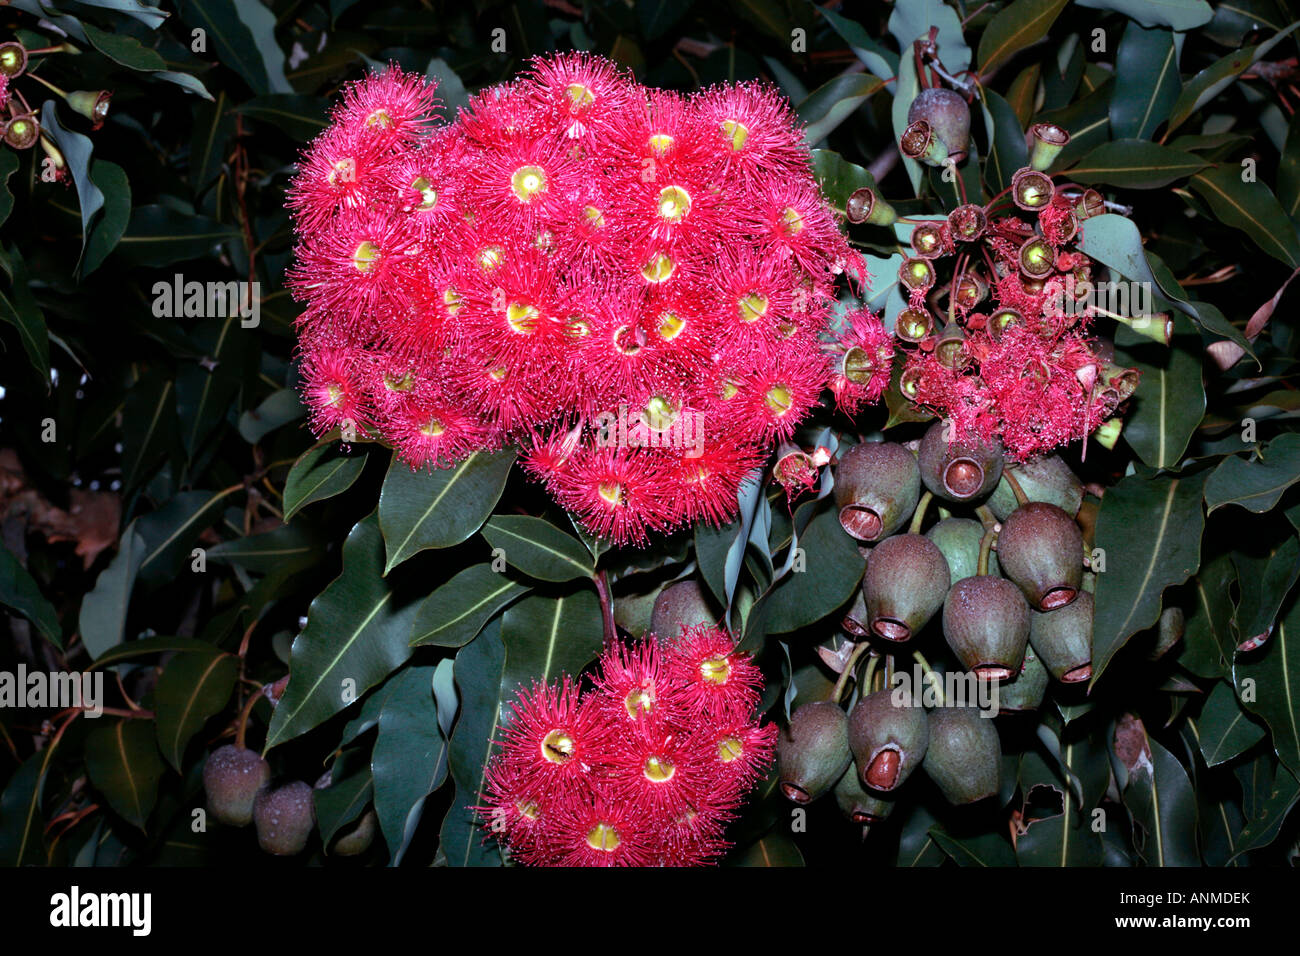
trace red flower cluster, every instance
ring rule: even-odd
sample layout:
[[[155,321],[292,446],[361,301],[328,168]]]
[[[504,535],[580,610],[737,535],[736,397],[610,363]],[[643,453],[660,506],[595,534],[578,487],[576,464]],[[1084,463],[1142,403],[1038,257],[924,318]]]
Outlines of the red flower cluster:
[[[478,94],[452,125],[433,126],[434,90],[423,78],[391,70],[348,86],[328,128],[305,150],[287,200],[300,238],[289,287],[307,306],[299,322],[302,390],[317,433],[348,426],[390,443],[412,467],[446,467],[474,451],[519,443],[527,469],[592,531],[621,543],[644,543],[647,532],[698,520],[725,521],[735,515],[737,489],[778,440],[787,439],[827,385],[849,412],[877,397],[889,381],[890,340],[877,318],[858,313],[839,335],[830,326],[834,278],[843,272],[865,282],[862,258],[850,249],[817,186],[798,122],[779,93],[755,84],[718,86],[691,97],[642,87],[603,59],[572,53],[536,60],[526,76]]]
[[[987,211],[961,206],[945,223],[924,223],[926,242],[912,241],[918,258],[905,261],[903,281],[911,281],[907,321],[918,329],[934,328],[929,311],[936,295],[947,295],[953,320],[946,328],[917,338],[899,381],[906,396],[951,421],[953,437],[1001,442],[1013,458],[1026,460],[1087,436],[1112,415],[1137,386],[1137,371],[1113,365],[1090,332],[1096,311],[1086,292],[1091,289],[1092,261],[1072,248],[1093,198],[1075,199],[1056,191],[1047,177],[1029,170],[1020,171],[1039,195],[1050,196],[1037,211],[1037,227],[1013,215],[987,220]],[[934,260],[957,254],[957,273],[950,282],[935,279]],[[982,255],[990,271],[967,267],[970,260]],[[959,232],[973,218],[988,223]]]
[[[679,639],[662,647],[652,636],[636,644],[611,643],[602,654],[593,689],[582,695],[571,680],[521,691],[512,718],[504,729],[504,747],[488,765],[485,806],[478,808],[490,832],[521,864],[541,866],[697,866],[713,862],[729,845],[723,838],[724,826],[751,786],[765,774],[774,754],[776,726],[759,726],[754,712],[763,685],[760,671],[722,629],[702,626],[683,629]]]

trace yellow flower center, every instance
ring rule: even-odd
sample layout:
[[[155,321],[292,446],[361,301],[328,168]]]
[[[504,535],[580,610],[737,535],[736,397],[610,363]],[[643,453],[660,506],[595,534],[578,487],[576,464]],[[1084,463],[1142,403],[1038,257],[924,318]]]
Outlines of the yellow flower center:
[[[534,306],[523,303],[511,303],[506,310],[507,323],[515,333],[523,335],[531,335],[536,331],[540,314],[539,310]]]
[[[605,852],[614,852],[621,843],[621,839],[613,826],[604,822],[594,825],[586,836],[587,845],[595,850]]]
[[[530,202],[534,196],[546,190],[547,182],[546,172],[540,167],[535,165],[527,165],[521,167],[514,172],[511,178],[511,189],[517,199],[524,203]]]
[[[654,783],[664,783],[670,780],[675,774],[675,765],[667,758],[651,755],[645,762],[643,768],[643,774],[646,779]]]
[[[576,744],[573,738],[565,729],[554,729],[545,736],[540,745],[541,756],[549,762],[560,764],[566,763],[573,758],[576,750]]]
[[[585,109],[591,106],[595,100],[595,93],[587,86],[578,82],[573,82],[566,87],[565,92],[572,109],[577,110]]]
[[[729,763],[741,757],[744,750],[742,741],[738,738],[733,736],[723,737],[718,743],[717,750],[719,760],[724,763]]]
[[[609,480],[600,482],[597,487],[599,497],[612,507],[621,507],[624,502],[624,493],[622,485],[618,481]]]
[[[686,325],[686,321],[673,313],[664,311],[659,317],[657,329],[662,338],[668,341],[675,339],[684,329]]]
[[[648,142],[652,152],[661,157],[666,155],[671,149],[674,143],[674,139],[671,135],[659,133],[650,136]]]
[[[437,191],[427,177],[417,176],[409,185],[420,194],[421,202],[415,207],[417,211],[426,212],[435,208],[438,196]]]
[[[741,151],[749,135],[749,129],[737,120],[729,119],[722,122],[721,127],[724,133],[728,138],[733,151]]]
[[[675,270],[675,265],[672,259],[665,253],[657,253],[641,269],[643,277],[652,284],[658,284],[668,280]]]
[[[701,679],[706,682],[722,685],[728,681],[731,671],[731,662],[727,656],[707,658],[700,663],[699,668]]]
[[[778,384],[769,389],[765,396],[765,403],[776,417],[781,417],[790,411],[793,405],[793,396],[788,388]]]
[[[356,247],[352,258],[353,264],[358,272],[367,273],[373,270],[380,257],[380,251],[377,245],[367,240],[362,242]]]
[[[672,223],[680,222],[690,211],[692,202],[689,193],[685,190],[678,186],[668,186],[661,190],[658,201],[658,213],[661,218]]]
[[[741,321],[750,322],[755,321],[766,313],[768,308],[768,298],[756,292],[752,292],[741,298],[738,303]]]

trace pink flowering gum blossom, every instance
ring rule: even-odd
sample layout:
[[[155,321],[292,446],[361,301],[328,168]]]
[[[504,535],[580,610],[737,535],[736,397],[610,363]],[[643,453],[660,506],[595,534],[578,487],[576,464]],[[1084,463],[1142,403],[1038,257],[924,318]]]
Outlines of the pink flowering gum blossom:
[[[700,520],[723,524],[735,517],[738,486],[830,390],[849,413],[879,398],[889,379],[893,343],[876,316],[862,311],[832,323],[839,275],[865,280],[865,262],[848,245],[814,178],[800,125],[782,95],[760,84],[722,85],[691,96],[645,88],[604,59],[575,53],[537,59],[524,76],[478,93],[452,123],[439,125],[433,84],[392,68],[347,86],[327,128],[305,149],[287,196],[299,240],[288,287],[306,306],[299,320],[301,389],[317,434],[337,428],[385,441],[412,467],[448,467],[473,452],[518,444],[527,470],[590,530],[619,544],[644,544],[650,534]],[[605,427],[618,415],[633,419],[628,427]]]

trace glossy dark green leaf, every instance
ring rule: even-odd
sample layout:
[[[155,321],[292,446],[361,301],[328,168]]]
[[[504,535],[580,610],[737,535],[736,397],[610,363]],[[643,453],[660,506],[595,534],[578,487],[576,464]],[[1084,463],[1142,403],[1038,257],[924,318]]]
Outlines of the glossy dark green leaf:
[[[131,524],[123,534],[119,542],[117,553],[96,579],[94,587],[82,600],[79,619],[79,628],[82,641],[92,658],[97,658],[124,640],[127,614],[138,570],[146,552],[145,541]]]
[[[114,249],[124,233],[131,213],[131,192],[127,176],[119,165],[97,158],[92,165],[91,180],[105,197],[103,212],[93,229],[87,242],[82,271],[83,276],[92,273]]]
[[[1205,563],[1192,584],[1194,597],[1186,611],[1186,629],[1184,635],[1184,648],[1178,661],[1194,674],[1204,677],[1227,676],[1237,643],[1232,623],[1235,610],[1230,592],[1237,582],[1237,570],[1230,555],[1222,554]]]
[[[182,652],[195,652],[199,654],[211,654],[214,646],[199,639],[179,636],[154,635],[117,644],[96,658],[89,668],[105,667],[141,656],[177,651]]]
[[[1291,118],[1286,139],[1280,153],[1276,178],[1276,194],[1283,211],[1294,221],[1300,213],[1300,113]],[[4,194],[0,191],[0,201]]]
[[[48,381],[50,373],[49,350],[49,337],[45,318],[30,290],[27,269],[17,249],[11,251],[13,284],[8,297],[0,292],[0,319],[15,326],[29,360],[43,381]]]
[[[364,768],[325,788],[312,791],[318,828],[324,845],[328,846],[336,834],[359,817],[374,794],[372,773],[369,767]]]
[[[440,729],[432,685],[435,666],[408,667],[394,676],[379,719],[379,729],[371,759],[371,768],[374,780],[374,802],[382,833],[389,848],[392,866],[399,864],[414,834],[422,813],[425,797],[441,785],[447,774],[447,740]]]
[[[181,653],[170,659],[159,678],[155,693],[156,728],[158,748],[173,768],[182,772],[185,749],[190,740],[209,719],[221,711],[229,700],[239,672],[239,659],[230,654],[219,652],[214,647],[210,653]]]
[[[126,490],[132,490],[156,468],[176,440],[178,431],[174,380],[161,374],[154,373],[143,376],[127,393],[123,418],[122,465],[123,483]]]
[[[138,580],[146,587],[159,586],[172,581],[178,572],[188,574],[196,573],[192,559],[192,546],[204,530],[215,522],[231,496],[243,490],[240,485],[219,491],[198,491],[184,492],[171,499],[161,508],[135,521],[136,530],[146,545],[138,571]]]
[[[1101,862],[1102,848],[1098,835],[1091,828],[1092,818],[1086,807],[1081,809],[1074,787],[1065,781],[1034,751],[1029,751],[1021,756],[1018,776],[1025,805],[1022,809],[1022,822],[1026,829],[1017,835],[1014,852],[1016,860],[1021,866],[1098,866]],[[1053,812],[1059,803],[1060,812]]]
[[[1077,0],[1077,6],[1100,10],[1119,12],[1144,27],[1164,27],[1180,31],[1189,30],[1202,25],[1209,21],[1213,15],[1213,10],[1207,0],[1162,0],[1155,2],[1148,0]]]
[[[1168,131],[1174,130],[1190,117],[1195,111],[1211,101],[1294,30],[1298,24],[1294,23],[1265,42],[1248,47],[1238,49],[1221,58],[1199,72],[1187,82],[1171,113]]]
[[[307,411],[297,390],[293,388],[283,388],[272,393],[255,408],[247,410],[240,418],[238,426],[239,435],[251,444],[255,444],[273,431],[305,416]]]
[[[178,0],[177,6],[181,20],[192,29],[202,29],[206,32],[207,54],[238,73],[257,95],[293,92],[284,75],[284,53],[279,49],[274,36],[275,18],[269,8],[254,0],[229,0],[201,3],[196,0]]]
[[[1234,504],[1256,513],[1268,511],[1275,507],[1285,491],[1300,479],[1300,434],[1286,433],[1279,436],[1262,449],[1256,447],[1252,456],[1246,459],[1235,455],[1225,458],[1213,472],[1205,486],[1206,505],[1211,513],[1223,505]]]
[[[806,865],[802,854],[794,840],[785,834],[775,833],[761,838],[737,853],[732,859],[728,860],[728,865],[743,867],[801,867]]]
[[[415,470],[395,456],[387,472],[379,499],[379,521],[387,546],[384,574],[421,550],[445,548],[463,541],[478,530],[496,505],[515,459],[517,451],[511,449],[494,453],[475,452],[452,468],[429,471]]]
[[[81,5],[109,10],[122,13],[135,19],[150,29],[158,29],[166,20],[170,13],[156,6],[146,3],[141,0],[77,0]]]
[[[740,522],[737,520],[728,525],[713,527],[704,523],[697,524],[694,533],[695,556],[703,579],[719,602],[726,605],[725,580],[725,570],[727,554],[740,529]]]
[[[9,549],[0,544],[0,604],[26,617],[39,631],[43,636],[57,647],[62,648],[62,630],[55,608],[41,592],[37,582]]]
[[[665,35],[691,8],[691,0],[645,0],[636,5],[637,18],[643,35],[647,40],[653,40]]]
[[[884,80],[859,73],[842,73],[815,90],[796,108],[800,118],[806,125],[805,140],[810,147],[818,144],[877,92],[884,88]]]
[[[321,545],[314,537],[298,526],[284,526],[264,533],[226,541],[207,549],[207,560],[233,563],[253,573],[268,573],[277,569],[296,568],[312,564],[321,553]]]
[[[157,746],[152,722],[141,719],[122,719],[103,723],[87,735],[85,754],[86,769],[92,783],[103,795],[112,809],[129,823],[143,831],[158,797],[158,785],[165,771]]]
[[[987,25],[981,34],[977,57],[980,74],[986,77],[1021,50],[1043,38],[1067,4],[1069,0],[1014,0],[998,12]]]
[[[501,637],[506,649],[503,687],[508,694],[520,686],[529,686],[535,681],[556,681],[566,674],[574,678],[598,654],[603,643],[603,620],[598,599],[593,588],[582,586],[559,596],[529,595],[507,609],[502,618]]]
[[[1213,690],[1203,706],[1200,716],[1193,723],[1196,729],[1196,739],[1207,766],[1213,767],[1235,758],[1259,741],[1264,736],[1265,730],[1252,720],[1241,707],[1234,693],[1225,682],[1216,682]]]
[[[834,151],[823,149],[812,150],[814,174],[828,203],[843,214],[849,197],[856,189],[863,188],[878,189],[876,182],[869,171],[863,167],[850,162]]]
[[[34,865],[47,865],[42,812],[43,792],[50,765],[58,746],[48,746],[28,757],[8,779],[0,796],[0,864],[11,867]]]
[[[1283,824],[1300,799],[1300,780],[1284,767],[1278,767],[1276,774],[1267,790],[1261,795],[1263,799],[1254,812],[1247,815],[1247,820],[1238,837],[1236,856],[1268,846],[1276,839]]]
[[[858,551],[856,541],[844,532],[838,521],[837,509],[831,507],[823,510],[810,521],[807,528],[799,537],[798,546],[803,552],[802,571],[798,563],[777,586],[771,597],[766,623],[768,633],[777,634],[793,631],[818,621],[845,603],[851,596],[861,581],[865,565]]]
[[[1116,81],[1112,93],[1109,113],[1114,137],[1121,139],[1150,139],[1158,128],[1168,117],[1181,91],[1177,45],[1170,29],[1146,28],[1131,22],[1125,29],[1116,53]]]
[[[1278,613],[1300,574],[1300,540],[1291,534],[1262,554],[1233,553],[1232,557],[1238,573],[1238,590],[1237,605],[1233,620],[1237,641],[1243,650],[1268,638],[1274,628]]]
[[[236,107],[236,112],[280,129],[295,140],[305,141],[313,138],[327,127],[329,101],[323,98],[296,94],[270,94],[256,97]]]
[[[1267,184],[1262,181],[1242,182],[1242,170],[1239,166],[1225,165],[1216,169],[1199,173],[1191,179],[1190,185],[1208,204],[1220,221],[1244,232],[1266,253],[1293,268],[1300,264],[1300,244],[1293,225]]]
[[[275,711],[267,735],[266,750],[310,730],[344,708],[402,664],[410,654],[408,640],[417,605],[418,584],[407,575],[394,575],[392,581],[383,578],[383,542],[375,512],[355,524],[342,548],[342,573],[311,602],[307,626],[294,640],[291,653],[290,680]]]
[[[104,195],[92,179],[91,172],[93,144],[90,138],[78,132],[66,129],[59,121],[54,100],[46,100],[41,107],[40,122],[42,133],[51,139],[63,155],[75,185],[79,202],[82,228],[82,253],[90,236],[90,224],[104,204]]]
[[[139,265],[161,266],[211,255],[220,244],[235,241],[239,238],[236,228],[199,215],[187,215],[159,204],[134,207],[126,232],[117,247],[121,253]]]
[[[1202,347],[1200,335],[1187,317],[1175,314],[1173,318],[1174,332],[1169,346],[1160,345],[1126,328],[1121,328],[1116,335],[1116,355],[1118,363],[1139,369],[1141,379],[1124,424],[1123,438],[1143,461],[1152,467],[1170,469],[1177,467],[1205,411],[1206,397],[1203,382]]]
[[[501,551],[506,563],[537,579],[556,582],[592,576],[594,563],[589,553],[580,541],[565,533],[546,520],[524,515],[495,515],[483,526],[482,533],[492,547]]]
[[[14,198],[8,184],[10,176],[18,169],[20,164],[17,151],[8,149],[0,151],[0,226],[6,222],[13,208]]]
[[[177,407],[182,441],[192,463],[208,437],[227,416],[242,384],[241,374],[245,366],[245,358],[253,344],[251,337],[242,326],[238,312],[229,316],[202,320],[191,336],[202,351],[203,359],[179,368],[176,381]]]
[[[472,641],[487,621],[530,588],[493,569],[490,564],[471,565],[433,592],[423,603],[416,617],[410,644],[458,647]]]
[[[1295,677],[1300,674],[1300,602],[1293,602],[1291,607],[1262,647],[1240,654],[1233,663],[1232,677],[1238,696],[1246,710],[1262,719],[1270,728],[1272,749],[1291,774],[1300,774],[1300,682]]]
[[[450,741],[449,770],[455,784],[455,793],[440,830],[440,850],[449,866],[500,866],[503,862],[501,849],[485,840],[490,834],[471,807],[482,806],[485,787],[484,768],[500,739],[500,717],[505,655],[498,622],[492,622],[478,638],[460,650],[456,657],[454,677],[461,704],[460,714]]]
[[[860,24],[832,10],[822,7],[819,12],[836,33],[847,43],[853,52],[872,74],[886,81],[891,81],[897,72],[899,59],[898,55],[872,38]]]
[[[283,503],[285,522],[306,505],[335,496],[347,490],[357,479],[365,468],[366,455],[364,450],[345,453],[335,440],[326,440],[315,445],[307,451],[294,463],[285,482]]]
[[[1096,546],[1105,551],[1106,572],[1099,574],[1095,597],[1092,667],[1094,684],[1117,651],[1136,633],[1153,625],[1160,613],[1164,588],[1184,582],[1199,566],[1201,537],[1204,525],[1201,498],[1204,479],[1203,474],[1189,477],[1166,476],[1147,479],[1137,475],[1126,477],[1108,490],[1102,502],[1095,533]]]
[[[1154,189],[1191,175],[1204,168],[1208,163],[1196,155],[1138,139],[1121,139],[1099,145],[1081,159],[1078,165],[1068,171],[1069,179],[1084,183],[1103,183],[1116,186],[1140,189]]]
[[[992,189],[1001,190],[1008,187],[1016,170],[1028,165],[1028,151],[1026,146],[1024,132],[1015,113],[1005,99],[993,91],[984,89],[982,93],[986,122],[986,132],[992,145],[985,166],[985,177]]]
[[[1196,843],[1197,806],[1194,793],[1186,771],[1176,757],[1158,743],[1146,736],[1146,749],[1140,754],[1135,765],[1128,768],[1128,781],[1123,793],[1124,804],[1133,816],[1135,824],[1143,832],[1140,853],[1149,866],[1201,866]]]
[[[938,846],[959,866],[976,867],[1010,867],[1016,865],[1015,854],[1004,835],[997,831],[970,836],[956,837],[939,824],[930,828],[930,835]]]
[[[153,49],[146,47],[135,38],[129,35],[101,30],[92,24],[83,22],[82,26],[88,39],[95,48],[115,62],[137,71],[156,71],[165,69],[167,65],[165,60]]]
[[[235,117],[232,112],[228,93],[224,90],[219,90],[212,105],[202,105],[196,110],[190,149],[191,164],[190,184],[197,193],[203,191],[220,173],[226,157],[226,145],[235,130]]]

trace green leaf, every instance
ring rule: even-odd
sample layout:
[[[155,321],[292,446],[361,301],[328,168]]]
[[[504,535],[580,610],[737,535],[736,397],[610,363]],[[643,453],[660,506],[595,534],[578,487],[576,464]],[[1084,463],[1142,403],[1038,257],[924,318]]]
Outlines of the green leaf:
[[[180,493],[161,508],[139,519],[133,524],[146,546],[138,570],[138,579],[144,587],[154,587],[170,582],[183,567],[187,573],[195,573],[187,565],[191,558],[191,547],[201,533],[216,521],[229,495],[242,491],[241,485],[218,491],[193,491]]]
[[[14,202],[14,197],[8,186],[8,181],[11,175],[18,169],[20,164],[17,151],[10,149],[0,150],[0,226],[6,222],[12,210]]]
[[[184,448],[192,464],[210,433],[226,418],[242,384],[241,370],[248,368],[247,360],[252,347],[251,337],[242,333],[238,310],[225,317],[202,320],[190,336],[203,358],[179,368],[176,381],[177,408]]]
[[[1246,710],[1260,717],[1270,728],[1272,749],[1291,774],[1300,774],[1300,683],[1295,675],[1300,675],[1300,602],[1293,602],[1291,607],[1272,635],[1261,648],[1241,654],[1233,664],[1232,677],[1238,696]]]
[[[374,783],[374,802],[381,829],[390,852],[391,866],[400,863],[418,825],[426,796],[438,788],[446,777],[448,743],[440,728],[433,690],[434,665],[406,668],[393,677],[379,720],[379,728],[371,760]]]
[[[26,266],[17,249],[13,247],[10,251],[13,262],[12,302],[0,293],[0,319],[8,322],[16,327],[28,358],[44,382],[48,382],[50,376],[49,353],[49,338],[45,318],[30,290]]]
[[[1078,165],[1068,171],[1069,179],[1084,183],[1104,183],[1127,188],[1154,189],[1191,175],[1209,164],[1195,155],[1145,141],[1133,139],[1122,139],[1102,144],[1087,154]]]
[[[1165,27],[1178,31],[1186,31],[1207,23],[1213,17],[1213,10],[1205,0],[1115,0],[1077,0],[1077,6],[1106,11],[1115,11],[1121,13],[1145,27]]]
[[[450,741],[449,770],[455,784],[455,793],[440,830],[441,851],[450,866],[500,866],[503,862],[500,851],[484,839],[491,835],[483,828],[481,819],[469,808],[482,805],[485,788],[484,772],[487,761],[500,737],[500,715],[505,657],[499,623],[494,622],[475,640],[462,649],[456,656],[454,677],[462,708]]]
[[[12,867],[36,865],[47,865],[43,820],[41,809],[44,786],[52,756],[58,746],[48,746],[28,757],[9,778],[0,797],[0,865]]]
[[[368,766],[325,788],[313,790],[313,799],[318,827],[323,845],[328,846],[338,831],[358,818],[373,795],[373,776]]]
[[[865,168],[850,162],[834,151],[822,149],[812,150],[814,172],[827,202],[840,212],[844,213],[849,196],[859,188],[879,189],[870,172]]]
[[[275,571],[295,570],[314,563],[321,551],[320,543],[299,526],[282,526],[271,531],[226,541],[207,549],[207,560],[233,563],[252,573],[266,574]]]
[[[1230,555],[1224,554],[1206,562],[1194,582],[1195,599],[1187,612],[1184,648],[1178,661],[1193,673],[1203,677],[1227,676],[1237,643],[1232,630],[1234,608],[1230,592],[1237,582],[1237,570]]]
[[[237,72],[257,95],[272,93],[291,93],[292,89],[284,75],[284,55],[274,39],[275,15],[258,0],[224,0],[217,2],[200,3],[196,0],[178,0],[177,6],[180,17],[187,27],[205,30],[208,47],[207,54]]]
[[[152,722],[140,719],[124,719],[94,729],[87,735],[85,751],[86,769],[92,783],[103,794],[111,808],[128,822],[143,831],[157,799],[159,783],[165,770],[156,745]]]
[[[271,432],[306,415],[306,409],[297,390],[293,388],[283,388],[272,393],[255,408],[247,411],[240,417],[238,428],[240,436],[250,444],[255,444]]]
[[[1202,70],[1186,83],[1171,113],[1167,132],[1171,132],[1183,123],[1197,110],[1211,101],[1299,26],[1297,21],[1265,42],[1236,50]]]
[[[196,652],[200,654],[210,654],[214,650],[213,645],[195,638],[155,635],[117,644],[96,658],[88,669],[107,667],[135,657],[170,652]]]
[[[219,244],[236,241],[240,238],[235,227],[198,215],[188,215],[166,206],[156,205],[143,205],[134,208],[125,234],[118,244],[119,251],[136,264],[148,266],[163,266],[182,261],[202,258],[214,254]]]
[[[283,93],[258,96],[239,105],[235,111],[281,129],[291,138],[304,141],[312,139],[328,125],[329,101],[319,97]]]
[[[496,505],[517,454],[514,448],[494,453],[475,452],[452,468],[430,471],[414,470],[394,454],[381,490],[378,510],[379,522],[388,549],[384,574],[421,550],[446,548],[464,541],[478,530]]]
[[[603,643],[603,621],[600,606],[594,590],[586,586],[559,596],[530,595],[508,608],[503,616],[501,634],[507,652],[502,686],[508,692],[521,685],[529,685],[536,681],[557,681],[565,674],[575,677],[598,654]]]
[[[80,5],[110,10],[122,13],[139,21],[150,29],[158,29],[170,14],[166,11],[140,0],[76,0]]]
[[[286,478],[283,501],[285,522],[289,521],[298,511],[309,504],[335,496],[347,490],[361,474],[365,467],[366,453],[346,454],[336,440],[328,439],[315,445],[297,459]]]
[[[1300,799],[1300,780],[1284,767],[1279,767],[1273,782],[1256,814],[1249,818],[1238,837],[1237,848],[1234,858],[1248,852],[1268,846],[1275,840],[1287,816]]]
[[[490,563],[468,567],[428,596],[417,613],[410,644],[459,647],[474,639],[485,623],[530,588],[492,570]]]
[[[1256,513],[1268,511],[1275,507],[1285,491],[1300,479],[1300,433],[1283,433],[1261,450],[1257,449],[1259,457],[1255,459],[1245,459],[1234,455],[1225,458],[1206,481],[1205,498],[1209,513],[1227,504],[1234,504]]]
[[[810,147],[821,142],[873,95],[885,87],[884,81],[878,78],[857,73],[844,73],[835,77],[812,92],[796,109],[800,118],[807,125],[804,138]]]
[[[984,29],[979,44],[977,57],[980,75],[986,77],[1021,50],[1044,37],[1069,0],[1015,0],[996,14]]]
[[[1277,198],[1285,213],[1294,221],[1300,213],[1300,113],[1292,117],[1285,142],[1279,157],[1276,181]],[[0,191],[0,201],[5,197]]]
[[[266,751],[315,727],[338,712],[401,665],[410,656],[408,638],[418,603],[419,582],[408,575],[394,575],[390,581],[382,577],[384,547],[375,512],[355,524],[342,547],[342,573],[311,602],[307,626],[294,640],[291,651],[290,680],[272,718],[265,747]]]
[[[150,372],[141,378],[127,393],[123,417],[122,470],[124,488],[128,493],[143,482],[162,460],[174,443],[178,428],[175,406],[174,380],[158,372]]]
[[[798,539],[798,545],[805,557],[805,567],[794,566],[791,573],[781,580],[769,599],[766,621],[767,631],[772,634],[788,633],[817,622],[841,606],[851,597],[861,581],[865,565],[858,551],[856,541],[844,532],[839,523],[837,508],[825,508],[811,520]]]
[[[83,21],[82,27],[90,43],[103,54],[115,62],[134,70],[150,72],[166,69],[166,61],[154,50],[146,47],[135,38],[126,34],[111,33],[99,29],[90,23]]]
[[[36,581],[8,548],[0,546],[0,605],[8,607],[26,617],[55,646],[62,649],[62,630],[55,607],[42,595]]]
[[[1233,759],[1250,748],[1264,736],[1265,730],[1250,719],[1227,684],[1221,681],[1216,683],[1213,690],[1203,706],[1199,719],[1193,722],[1196,728],[1198,745],[1208,767],[1213,767]]]
[[[190,147],[190,183],[196,193],[203,191],[219,174],[225,161],[227,143],[235,130],[235,120],[226,90],[220,90],[212,105],[203,105],[196,111]]]
[[[79,202],[82,227],[82,251],[83,255],[90,233],[90,224],[104,204],[104,195],[91,177],[91,161],[93,146],[91,139],[83,134],[65,129],[59,122],[54,100],[46,100],[42,106],[40,120],[42,133],[52,139],[65,158],[75,184]]]
[[[95,270],[114,249],[124,233],[131,213],[131,193],[128,179],[124,171],[114,163],[96,159],[92,166],[91,179],[105,197],[102,217],[92,231],[87,245],[82,271],[83,276],[88,275]]]
[[[648,40],[653,40],[665,35],[691,8],[691,0],[642,0],[635,8],[642,35]]]
[[[183,772],[182,762],[187,744],[209,719],[221,711],[229,700],[239,673],[239,659],[230,654],[218,652],[214,648],[208,653],[180,653],[170,660],[158,680],[155,696],[156,731],[159,750],[177,772]]]
[[[594,562],[582,543],[541,518],[521,515],[497,515],[492,517],[482,529],[482,534],[494,549],[500,549],[507,563],[532,577],[546,581],[558,582],[589,577],[594,573]]]
[[[828,9],[822,7],[819,11],[836,33],[847,43],[852,51],[872,74],[887,82],[892,90],[894,77],[897,72],[899,59],[897,54],[883,46],[870,36],[860,24]]]
[[[912,59],[913,42],[923,37],[928,37],[931,27],[938,27],[937,48],[939,57],[948,73],[958,74],[968,69],[971,64],[971,51],[964,41],[961,21],[956,10],[941,0],[910,0],[895,5],[888,22],[888,29],[895,38],[902,53],[899,63]]]
[[[1191,187],[1206,200],[1217,217],[1223,222],[1246,233],[1262,250],[1292,268],[1300,264],[1300,242],[1296,237],[1294,226],[1265,182],[1259,181],[1247,183],[1242,181],[1240,167],[1223,166],[1210,171],[1199,173],[1190,180]]]
[[[1095,534],[1095,546],[1105,551],[1106,572],[1097,575],[1092,648],[1093,685],[1114,655],[1136,633],[1149,627],[1159,618],[1163,590],[1186,580],[1199,566],[1201,537],[1204,525],[1201,498],[1205,475],[1185,477],[1166,476],[1147,479],[1137,475],[1127,477],[1107,490],[1100,507]]]
[[[1016,865],[1015,854],[1004,836],[998,832],[989,832],[973,836],[956,837],[945,830],[940,823],[930,827],[929,832],[935,843],[955,862],[960,866],[989,867],[1010,867]]]
[[[1013,174],[1019,169],[1029,164],[1024,132],[1015,113],[1005,99],[993,91],[981,88],[987,135],[991,143],[991,148],[985,164],[985,176],[990,186],[999,191],[1010,186]]]
[[[802,867],[806,865],[802,854],[796,842],[786,834],[776,833],[762,837],[727,861],[727,865],[741,867]]]
[[[1165,121],[1178,98],[1181,88],[1178,66],[1178,48],[1173,33],[1165,29],[1144,29],[1136,23],[1130,23],[1125,30],[1116,54],[1116,80],[1112,92],[1109,114],[1114,137],[1118,139],[1150,139],[1160,124]]]
[[[1144,859],[1151,866],[1200,866],[1201,862],[1196,849],[1197,808],[1195,795],[1185,769],[1169,751],[1148,736],[1145,740],[1148,749],[1139,756],[1137,765],[1129,767],[1128,783],[1124,790],[1124,804],[1133,815],[1135,823],[1145,832],[1141,851]]]
[[[1271,634],[1279,611],[1300,573],[1300,541],[1293,535],[1288,535],[1278,544],[1259,556],[1238,551],[1233,553],[1232,558],[1238,573],[1238,601],[1233,620],[1236,633],[1236,640],[1241,646],[1261,642]]]
[[[107,651],[124,640],[126,621],[132,592],[139,567],[146,550],[144,539],[138,534],[134,521],[121,536],[117,553],[109,564],[99,575],[92,590],[82,600],[79,621],[79,628],[82,640],[91,658],[99,658]]]
[[[1180,315],[1174,315],[1174,336],[1169,346],[1160,345],[1123,327],[1116,336],[1116,359],[1122,364],[1135,367],[1141,372],[1141,379],[1133,400],[1133,409],[1126,418],[1123,434],[1126,441],[1144,462],[1154,468],[1176,469],[1205,411],[1206,400],[1202,377],[1201,339],[1190,320]]]

